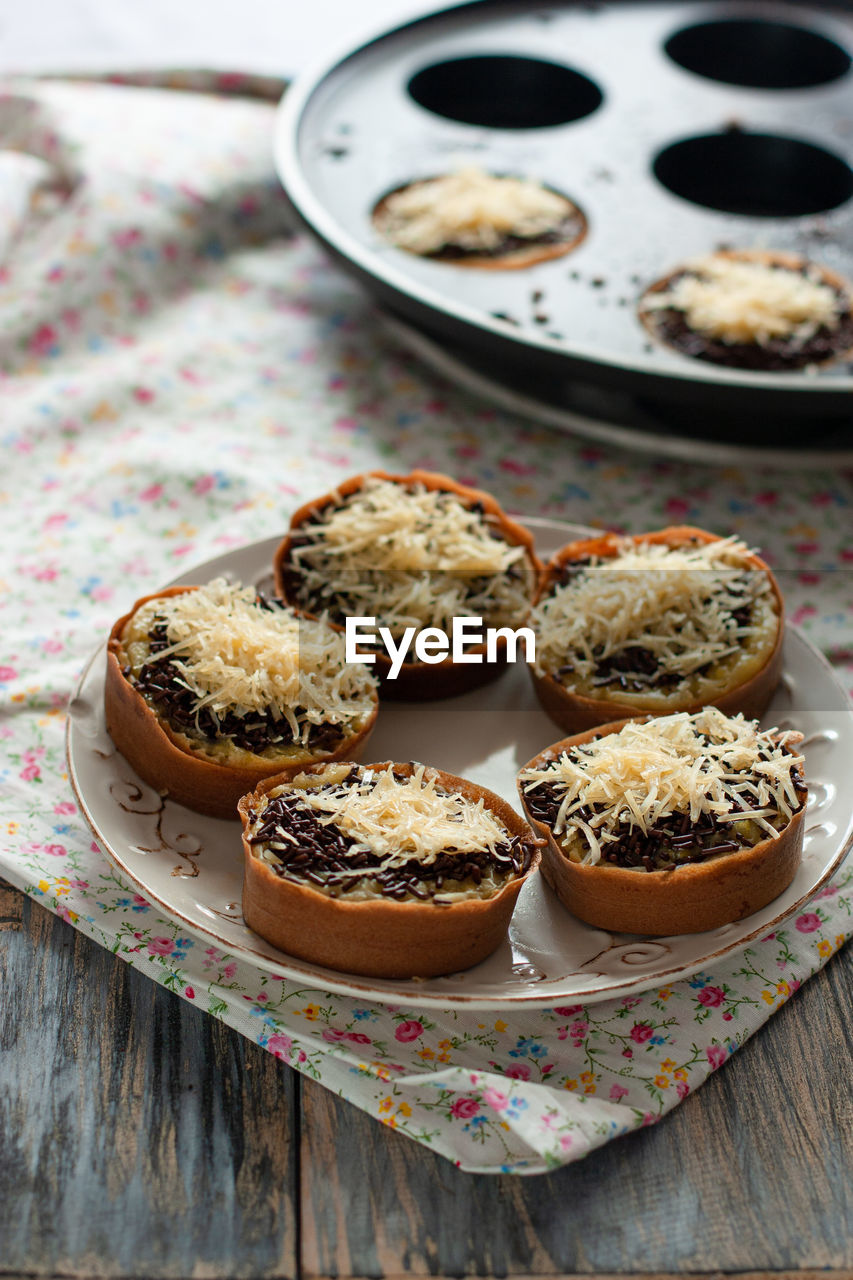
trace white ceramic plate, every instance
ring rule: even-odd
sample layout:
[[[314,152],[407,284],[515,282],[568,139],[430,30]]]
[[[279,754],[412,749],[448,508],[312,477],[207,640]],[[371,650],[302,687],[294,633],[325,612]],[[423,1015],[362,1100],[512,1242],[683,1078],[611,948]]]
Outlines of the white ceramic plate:
[[[573,919],[538,876],[523,887],[506,942],[486,962],[464,973],[422,981],[374,981],[314,966],[283,954],[246,928],[241,912],[242,855],[239,824],[202,816],[162,798],[137,778],[106,734],[103,710],[105,649],[100,647],[85,672],[70,707],[67,744],[70,776],[83,813],[99,843],[127,877],[170,917],[233,955],[321,990],[414,1007],[466,1006],[471,1008],[544,1007],[570,1002],[594,1002],[686,977],[769,931],[800,908],[836,870],[853,840],[853,810],[848,785],[853,757],[853,708],[824,658],[799,634],[788,628],[784,675],[766,723],[803,730],[810,796],[803,862],[790,888],[767,907],[742,921],[706,933],[653,939],[607,933]],[[432,704],[384,704],[368,750],[373,759],[417,759],[471,779],[495,791],[518,807],[514,778],[519,766],[562,734],[537,706],[526,670],[520,663],[494,684],[464,696]],[[267,580],[278,537],[227,553],[181,576],[180,583],[202,582],[223,574],[246,583]],[[540,552],[548,554],[567,541],[590,531],[552,521],[529,519]]]

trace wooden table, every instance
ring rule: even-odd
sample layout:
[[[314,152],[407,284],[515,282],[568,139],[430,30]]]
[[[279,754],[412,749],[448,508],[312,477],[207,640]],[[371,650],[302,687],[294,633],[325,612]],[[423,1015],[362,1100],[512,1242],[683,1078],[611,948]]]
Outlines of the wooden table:
[[[470,1176],[366,1116],[134,970],[19,893],[0,884],[0,951],[3,1011],[0,1046],[0,1277],[367,1277],[413,1275],[719,1274],[806,1275],[828,1280],[853,1274],[853,1042],[853,952],[849,947],[785,1006],[728,1065],[656,1127],[627,1136],[563,1171],[533,1178]]]

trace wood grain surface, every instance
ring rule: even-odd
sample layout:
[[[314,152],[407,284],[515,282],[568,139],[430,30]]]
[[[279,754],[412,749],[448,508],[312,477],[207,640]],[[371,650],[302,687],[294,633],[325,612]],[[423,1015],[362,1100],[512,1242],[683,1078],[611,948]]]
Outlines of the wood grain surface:
[[[155,1277],[293,1275],[297,1274],[297,1161],[296,1080],[275,1058],[158,986],[16,891],[0,891],[0,984],[4,1011],[0,1025],[0,1274]]]
[[[236,1277],[569,1276],[764,1276],[835,1280],[853,1275],[853,1043],[853,953],[849,947],[798,993],[720,1072],[659,1125],[616,1141],[578,1164],[546,1176],[520,1178],[467,1175],[293,1072],[262,1050],[136,972],[16,891],[0,888],[0,1276],[125,1278]]]

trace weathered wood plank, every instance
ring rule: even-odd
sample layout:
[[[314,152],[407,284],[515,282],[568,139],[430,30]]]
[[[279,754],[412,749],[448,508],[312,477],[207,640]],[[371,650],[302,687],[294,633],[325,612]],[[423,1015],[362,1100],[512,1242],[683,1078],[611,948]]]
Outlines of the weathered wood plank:
[[[540,1179],[491,1178],[466,1176],[311,1084],[304,1084],[302,1221],[304,1275],[311,1276],[650,1274],[772,1273],[777,1280],[804,1267],[832,1280],[853,1271],[851,1193],[853,1142],[849,1080],[852,957],[849,950],[798,995],[726,1069],[661,1125],[612,1145],[580,1165]],[[0,1033],[0,1275],[164,1277],[296,1275],[294,1078],[269,1056],[149,982],[13,891],[0,896],[0,956],[4,1012]]]
[[[853,1274],[853,1105],[850,1064],[853,1059],[853,951],[849,947],[782,1009],[730,1063],[661,1124],[611,1144],[580,1163],[550,1175],[525,1179],[467,1175],[307,1081],[303,1086],[302,1137],[302,1237],[304,1277],[435,1275],[536,1275],[630,1273],[788,1272],[827,1268]]]
[[[144,977],[14,890],[0,898],[0,923],[17,917],[21,927],[0,932],[2,1015],[0,1022],[0,1274],[170,1278],[187,1277],[295,1276],[297,1269],[295,1077],[270,1055]]]
[[[689,1272],[689,1280],[851,1280],[852,1272],[848,1269],[840,1270],[791,1270],[778,1271],[696,1272]],[[596,1273],[595,1280],[685,1280],[685,1273],[610,1272]],[[552,1280],[580,1280],[581,1275],[588,1277],[588,1273],[563,1273]],[[534,1276],[514,1274],[512,1280],[535,1280]],[[405,1275],[385,1276],[382,1280],[406,1280]],[[3,1276],[3,1280],[24,1280],[24,1278]],[[370,1277],[351,1277],[350,1280],[370,1280]],[[317,1277],[316,1280],[332,1280],[325,1277]]]

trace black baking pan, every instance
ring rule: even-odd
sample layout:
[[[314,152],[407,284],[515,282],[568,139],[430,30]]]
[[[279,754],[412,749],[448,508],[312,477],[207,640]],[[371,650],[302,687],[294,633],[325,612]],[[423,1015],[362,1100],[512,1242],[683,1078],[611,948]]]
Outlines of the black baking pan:
[[[715,418],[726,420],[737,439],[767,440],[772,419],[786,419],[789,445],[810,448],[825,428],[835,450],[853,431],[853,360],[797,372],[767,373],[735,370],[684,357],[652,339],[636,315],[643,289],[684,261],[719,247],[772,249],[804,256],[853,279],[853,18],[849,10],[742,0],[684,4],[631,0],[533,5],[503,0],[481,0],[425,15],[333,58],[288,89],[278,113],[276,154],[280,177],[298,219],[380,304],[459,357],[500,369],[503,381],[561,380],[603,388],[682,419],[685,432],[712,432]],[[382,195],[408,182],[465,166],[529,176],[569,195],[587,215],[588,233],[572,254],[522,271],[476,271],[407,254],[382,239],[370,213]]]

